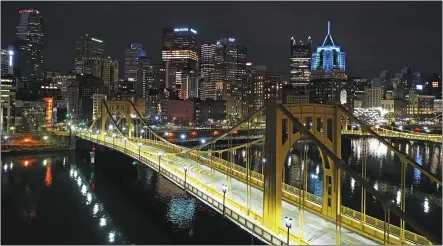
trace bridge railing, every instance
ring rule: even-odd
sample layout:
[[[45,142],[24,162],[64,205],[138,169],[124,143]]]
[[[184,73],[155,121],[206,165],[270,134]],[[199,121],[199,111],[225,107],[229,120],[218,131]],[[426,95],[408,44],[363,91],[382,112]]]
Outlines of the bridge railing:
[[[361,213],[345,206],[341,206],[342,214],[350,219],[343,219],[342,224],[352,230],[363,232],[383,242],[384,236],[383,231],[384,225],[384,221],[375,218],[367,215],[364,221]],[[246,168],[239,165],[214,156],[211,159],[199,156],[196,152],[188,152],[185,156],[195,160],[224,173],[228,173],[235,177],[239,178],[240,181],[245,182],[247,178],[246,173]],[[305,208],[312,212],[321,215],[322,197],[316,195],[305,191]],[[282,182],[283,192],[283,198],[287,201],[294,204],[300,204],[299,200],[302,193],[300,189]],[[431,245],[430,241],[424,237],[412,232],[405,230],[405,237],[409,243],[423,245]],[[251,185],[259,188],[263,188],[263,174],[251,170]],[[390,239],[390,243],[399,242],[398,238],[400,235],[400,227],[391,224],[389,225]],[[160,142],[146,139],[141,141],[162,148],[167,148],[172,152],[175,148]],[[241,211],[245,211],[245,208],[233,201],[231,204]],[[138,152],[132,153],[127,152],[136,159],[138,158]],[[125,153],[123,147],[115,145],[115,148]],[[112,147],[112,145],[106,142],[98,141],[107,146]],[[255,214],[256,219],[262,222],[262,217]],[[158,156],[151,154],[152,160],[157,160]],[[213,190],[209,187],[207,191]],[[97,140],[92,138],[93,142]],[[167,162],[172,162],[172,159]],[[173,166],[168,163],[169,166]],[[252,211],[248,211],[252,214]]]
[[[182,187],[185,187],[187,192],[191,193],[205,203],[218,211],[218,212],[223,213],[223,195],[212,188],[202,183],[198,180],[190,176],[187,176],[187,183],[184,182],[184,172],[167,162],[161,162],[160,171],[158,168],[158,163],[156,163],[156,157],[152,154],[147,154],[152,158],[147,158],[143,156],[139,156],[138,151],[133,148],[128,146],[124,148],[121,143],[115,144],[109,143],[105,141],[98,141],[95,139],[91,139],[92,141],[117,150],[130,156],[148,165],[153,169],[158,171],[170,180]],[[282,235],[276,235],[267,231],[260,223],[264,222],[262,217],[252,211],[248,211],[245,207],[231,199],[227,197],[225,199],[225,215],[235,223],[251,232],[256,236],[260,238],[269,244],[276,245],[285,245],[286,243]],[[290,237],[293,242],[300,242],[300,240],[296,236],[291,233]],[[286,235],[286,231],[280,228],[282,230],[284,235]],[[308,244],[305,242],[301,242],[304,245]]]

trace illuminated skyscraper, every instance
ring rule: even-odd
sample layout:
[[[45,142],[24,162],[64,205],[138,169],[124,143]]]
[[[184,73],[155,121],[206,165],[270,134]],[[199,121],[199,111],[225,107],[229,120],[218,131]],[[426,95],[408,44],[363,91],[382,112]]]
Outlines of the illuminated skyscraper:
[[[311,70],[318,70],[322,69],[328,73],[332,72],[333,70],[337,70],[346,71],[346,54],[343,52],[341,52],[341,48],[335,43],[332,37],[330,30],[330,23],[328,20],[328,27],[327,34],[322,44],[317,47],[317,52],[313,53],[312,58],[312,63]]]
[[[213,79],[217,87],[222,87],[227,92],[222,99],[227,101],[226,104],[227,112],[229,120],[234,121],[243,118],[243,98],[247,91],[243,83],[246,79],[246,59],[247,51],[246,46],[238,45],[234,37],[220,39],[216,43],[216,47],[214,60],[215,64],[215,69]]]
[[[290,69],[289,80],[293,87],[306,86],[309,84],[311,72],[312,42],[311,37],[308,37],[308,42],[304,43],[300,39],[299,44],[292,36],[291,41]]]
[[[14,44],[15,48],[15,52],[17,52],[16,61],[16,73],[18,76],[19,80],[24,82],[38,80],[43,78],[44,67],[43,44],[43,19],[39,11],[34,9],[25,9],[23,10],[19,10],[20,18],[17,30],[17,39]]]
[[[352,83],[348,82],[347,75],[345,71],[346,67],[346,55],[334,41],[330,31],[330,22],[328,22],[328,27],[327,34],[322,44],[317,47],[317,52],[313,53],[312,58],[312,62],[311,81],[309,87],[309,101],[312,103],[331,104],[340,103],[349,109],[353,109],[354,91]]]
[[[175,85],[168,79],[166,82],[167,87],[174,87],[166,89],[175,89],[180,98],[185,99],[188,97],[184,89],[182,92],[182,81],[186,80],[187,81],[188,71],[193,71],[197,71],[197,64],[199,60],[197,38],[197,32],[195,29],[187,27],[178,27],[174,28],[163,28],[163,36],[162,59],[165,64],[166,72],[168,75],[170,69],[175,69]],[[191,73],[194,74],[198,74],[195,72]],[[184,71],[186,67],[186,72]]]
[[[203,101],[208,98],[215,99],[215,83],[213,79],[211,79],[215,70],[214,58],[215,54],[216,44],[214,43],[208,43],[200,45],[200,62],[201,84],[201,94],[200,96]]]
[[[7,74],[13,74],[14,58],[15,54],[14,49],[11,45],[8,49],[2,49],[1,52],[1,73],[2,75]]]
[[[92,65],[97,66],[102,66],[104,55],[104,51],[105,45],[104,41],[90,36],[86,34],[80,37],[76,41],[76,51],[75,66],[75,70],[76,74],[89,73],[91,71],[95,71],[99,69],[98,67],[94,69],[91,68]]]
[[[125,50],[125,62],[124,71],[125,69],[124,79],[130,81],[137,81],[137,77],[138,73],[137,73],[139,66],[138,61],[139,63],[139,58],[142,57],[146,56],[146,52],[143,48],[141,44],[137,43],[132,43],[134,44],[131,44],[130,48]]]

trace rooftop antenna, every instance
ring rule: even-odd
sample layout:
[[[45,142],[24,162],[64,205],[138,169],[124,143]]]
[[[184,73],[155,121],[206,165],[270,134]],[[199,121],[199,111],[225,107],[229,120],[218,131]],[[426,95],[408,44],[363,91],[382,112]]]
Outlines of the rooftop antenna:
[[[328,21],[328,35],[330,35],[330,21]]]

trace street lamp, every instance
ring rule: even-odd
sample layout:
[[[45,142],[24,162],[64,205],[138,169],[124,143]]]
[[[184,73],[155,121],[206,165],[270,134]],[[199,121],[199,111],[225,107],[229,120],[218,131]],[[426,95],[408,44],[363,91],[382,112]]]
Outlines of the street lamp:
[[[144,129],[142,129],[141,132],[141,137],[139,138],[143,138],[144,137],[143,134],[144,136],[143,132],[144,134]]]
[[[100,131],[101,130],[97,130],[97,132],[96,139],[98,143],[98,138]]]
[[[48,136],[44,136],[43,138],[44,140],[48,140]]]
[[[113,149],[115,147],[114,140],[114,139],[116,135],[115,133],[112,134],[113,140]]]
[[[185,173],[184,180],[184,189],[186,192],[186,185],[187,171],[188,168],[186,164],[184,167],[184,175]]]
[[[141,150],[142,143],[138,143],[139,149],[139,159],[141,162],[141,154],[140,150]]]
[[[161,163],[161,158],[162,154],[160,151],[158,154],[158,171],[160,174],[160,170],[161,166],[160,167]]]
[[[223,196],[223,217],[225,214],[225,202],[227,187],[224,183],[222,186]]]
[[[125,153],[126,151],[126,145],[127,139],[128,138],[124,137],[125,145]]]
[[[378,125],[375,126],[375,127],[377,131],[378,134],[378,129],[381,127]]]
[[[91,138],[92,131],[94,130],[90,129],[89,132],[89,138]]]
[[[288,243],[290,243],[289,241],[290,229],[292,226],[292,218],[290,218],[286,216],[285,217],[285,225],[287,228],[287,245],[291,245]]]

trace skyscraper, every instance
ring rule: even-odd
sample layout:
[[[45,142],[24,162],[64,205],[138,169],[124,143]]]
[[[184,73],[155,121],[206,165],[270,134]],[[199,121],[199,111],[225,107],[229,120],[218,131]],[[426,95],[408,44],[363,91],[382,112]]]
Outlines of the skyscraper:
[[[346,67],[346,55],[334,41],[330,31],[330,22],[328,22],[328,26],[327,33],[323,42],[321,45],[317,46],[317,52],[314,53],[312,57],[312,62],[311,81],[309,87],[309,102],[314,103],[331,104],[340,103],[349,109],[353,109],[354,91],[352,83],[348,82],[347,75],[345,71]]]
[[[148,89],[157,89],[159,88],[154,88],[154,69],[152,65],[151,66],[151,61],[149,57],[143,56],[138,58],[138,66],[137,70],[138,72],[137,79],[138,79],[136,88],[136,92],[138,96],[145,97]]]
[[[114,95],[115,95],[118,87],[119,73],[119,65],[118,60],[113,60],[111,57],[107,56],[108,57],[104,57],[103,64],[103,70],[102,79],[104,83],[104,86],[108,88],[108,93]]]
[[[235,121],[243,117],[243,96],[246,92],[247,88],[244,88],[243,83],[245,79],[246,71],[246,58],[247,50],[245,46],[239,45],[236,42],[235,38],[232,37],[228,38],[223,38],[217,41],[214,59],[215,65],[214,75],[212,78],[217,88],[217,83],[223,83],[223,88],[228,92],[225,96],[227,102],[226,104],[228,117],[231,121]]]
[[[328,20],[328,25],[327,34],[322,44],[317,47],[317,52],[313,53],[312,57],[312,61],[311,70],[317,70],[321,69],[329,73],[334,70],[338,70],[345,71],[346,69],[346,53],[342,52],[340,46],[336,45],[332,37],[330,30],[330,23]]]
[[[299,44],[292,36],[291,40],[290,51],[291,51],[290,58],[290,63],[289,80],[293,87],[305,86],[309,85],[310,78],[311,72],[311,67],[312,47],[311,49],[312,42],[311,37],[308,37],[308,42],[304,43],[300,39]]]
[[[169,80],[165,82],[169,89],[176,90],[180,98],[184,99],[188,96],[186,94],[182,89],[182,80],[190,73],[184,72],[185,67],[187,71],[197,71],[197,64],[199,60],[198,54],[197,35],[197,30],[187,27],[178,27],[174,28],[163,28],[163,36],[162,59],[165,64],[165,68],[169,74],[169,68],[175,68],[175,85],[172,85]]]
[[[144,57],[146,56],[146,52],[143,48],[141,44],[137,43],[132,43],[129,49],[126,49],[125,54],[124,79],[128,81],[137,81],[137,77],[138,73],[137,72],[139,67],[138,65],[139,59],[140,57]]]
[[[91,66],[95,65],[96,66],[102,66],[104,55],[105,44],[102,40],[92,37],[87,34],[83,35],[85,36],[80,36],[76,41],[76,51],[75,66],[75,70],[76,74],[89,73],[94,70]],[[99,68],[94,69],[96,70]]]
[[[2,75],[9,74],[13,74],[14,58],[15,54],[14,49],[11,45],[8,49],[2,49],[1,52],[1,73]]]
[[[34,9],[22,9],[24,10],[19,10],[20,18],[17,30],[17,39],[14,43],[17,61],[16,59],[16,74],[20,81],[25,82],[39,80],[43,78],[44,67],[43,44],[43,19],[39,11]]]
[[[214,61],[216,45],[215,43],[207,43],[201,45],[200,50],[200,63],[201,85],[201,94],[200,96],[202,100],[208,99],[215,99],[215,81],[211,78],[215,70],[215,66]]]

